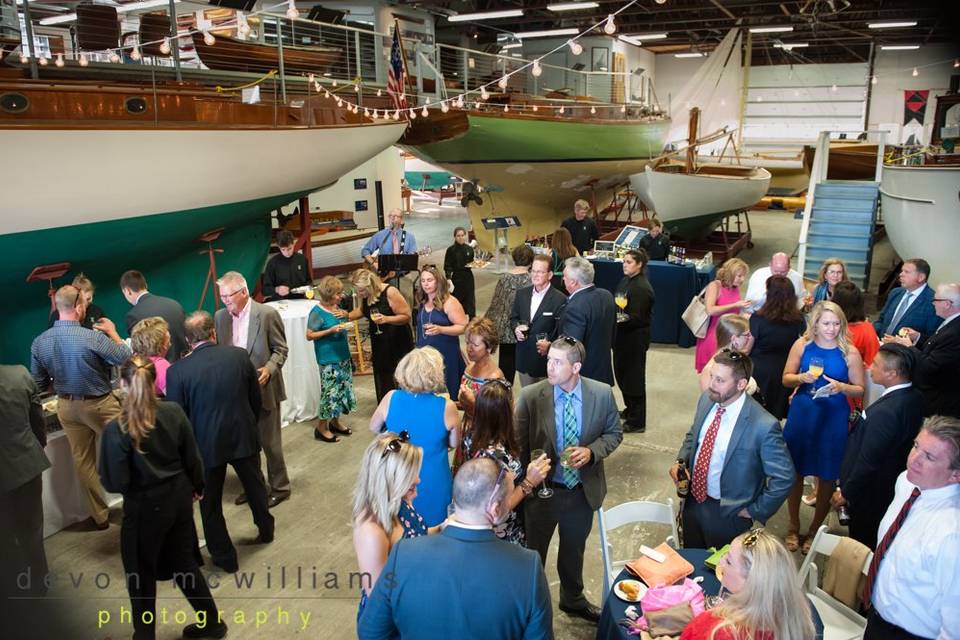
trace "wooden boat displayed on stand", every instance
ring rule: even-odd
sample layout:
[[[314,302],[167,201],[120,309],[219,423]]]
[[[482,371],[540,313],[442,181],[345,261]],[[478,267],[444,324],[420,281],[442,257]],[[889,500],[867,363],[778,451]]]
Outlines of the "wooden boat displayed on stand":
[[[842,140],[835,140],[830,142],[830,148],[827,175],[827,180],[874,180],[876,171],[878,145],[874,142]],[[803,147],[803,165],[807,175],[810,172],[816,150],[815,146],[807,145]]]
[[[276,46],[221,35],[217,35],[213,44],[207,44],[202,33],[192,33],[194,47],[202,63],[210,69],[229,71],[264,73],[279,68],[279,52]],[[293,74],[321,73],[337,62],[342,54],[341,49],[333,47],[317,47],[283,46],[283,62],[285,73]]]

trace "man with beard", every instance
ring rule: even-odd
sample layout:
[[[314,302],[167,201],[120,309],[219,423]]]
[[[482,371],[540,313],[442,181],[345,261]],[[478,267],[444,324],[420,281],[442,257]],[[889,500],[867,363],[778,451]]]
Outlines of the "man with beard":
[[[749,529],[755,520],[764,523],[777,511],[789,494],[795,478],[795,469],[783,438],[779,422],[745,392],[752,370],[752,363],[746,354],[725,349],[716,356],[708,390],[700,397],[694,421],[678,454],[678,460],[670,469],[670,475],[676,484],[680,478],[679,466],[682,462],[690,471],[689,493],[681,510],[684,546],[695,548],[721,547]]]

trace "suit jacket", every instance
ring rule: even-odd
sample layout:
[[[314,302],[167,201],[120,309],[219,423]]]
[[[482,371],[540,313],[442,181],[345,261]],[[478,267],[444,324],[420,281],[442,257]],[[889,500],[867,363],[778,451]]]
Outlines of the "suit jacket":
[[[384,568],[359,621],[358,636],[361,640],[384,640],[389,638],[438,639],[458,636],[488,640],[553,639],[552,610],[549,588],[537,553],[515,544],[497,539],[491,529],[473,530],[448,525],[440,534],[400,540],[392,548]]]
[[[914,329],[920,333],[922,339],[926,339],[935,331],[942,321],[936,314],[933,303],[934,291],[928,284],[917,299],[913,300],[909,307],[895,327],[890,333],[895,336],[901,328],[907,327]],[[880,313],[878,320],[873,323],[878,336],[882,337],[886,332],[887,326],[894,316],[901,300],[906,291],[903,287],[898,287],[891,291]]]
[[[586,358],[580,372],[582,376],[605,383],[612,386],[614,382],[611,360],[611,347],[616,325],[616,308],[611,292],[592,286],[573,295],[568,299],[560,318],[559,334],[573,337],[583,342],[586,349]]]
[[[182,305],[174,299],[160,296],[145,292],[127,313],[125,318],[128,336],[136,323],[148,317],[159,316],[167,322],[171,339],[171,345],[166,355],[166,359],[172,363],[179,359],[188,349],[184,332],[185,314]]]
[[[579,470],[586,500],[594,511],[600,507],[606,494],[606,485],[603,460],[618,447],[623,438],[619,414],[611,387],[603,383],[581,376],[583,413],[582,426],[579,445],[591,449],[591,461]],[[531,451],[541,448],[546,452],[554,467],[559,463],[559,453],[556,449],[556,426],[554,388],[547,379],[522,389],[515,410],[515,426],[524,469],[529,462]]]
[[[37,385],[26,368],[20,365],[0,365],[0,493],[7,493],[34,479],[51,466],[43,450],[46,443],[46,430]]]
[[[744,405],[733,430],[727,449],[721,474],[720,501],[721,512],[728,517],[734,517],[745,506],[754,520],[765,522],[778,510],[787,497],[796,478],[796,472],[783,438],[780,423],[751,397],[747,395]],[[700,397],[692,426],[686,435],[677,460],[684,460],[692,473],[700,432],[707,415],[714,405],[706,391]]]
[[[510,319],[510,325],[512,329],[519,325],[526,325],[530,327],[527,339],[516,344],[516,370],[534,377],[546,377],[546,357],[539,354],[536,349],[536,336],[540,333],[547,333],[552,342],[558,335],[558,319],[567,299],[564,294],[550,285],[533,318],[530,318],[530,308],[533,292],[533,284],[518,290],[514,299]]]
[[[282,319],[275,308],[250,300],[251,305],[246,350],[255,369],[266,367],[270,373],[270,379],[262,389],[263,409],[275,410],[286,397],[284,384],[281,370],[287,358],[288,351]],[[219,344],[232,345],[232,317],[225,307],[217,311],[215,317],[215,329]]]
[[[923,416],[946,415],[960,418],[960,318],[956,318],[925,340],[921,339],[917,362],[914,372],[914,383],[923,396]]]
[[[232,346],[202,343],[190,355],[173,364],[167,372],[167,400],[180,404],[192,424],[205,468],[218,467],[230,461],[255,455],[260,450],[258,419],[261,408],[261,392],[256,372],[245,351]]]
[[[923,422],[921,394],[914,386],[893,391],[879,398],[865,410],[866,419],[858,421],[848,440],[840,472],[841,491],[847,503],[852,518],[873,520],[875,532],[893,498],[897,478],[905,469],[908,454]]]

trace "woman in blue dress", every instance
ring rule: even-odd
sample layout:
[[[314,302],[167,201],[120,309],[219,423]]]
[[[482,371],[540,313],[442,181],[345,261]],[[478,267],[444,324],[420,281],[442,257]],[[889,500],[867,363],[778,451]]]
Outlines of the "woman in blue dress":
[[[369,576],[369,583],[361,581],[361,594],[357,618],[359,620],[368,598],[384,567],[391,547],[400,539],[417,537],[428,533],[428,528],[411,503],[417,495],[422,456],[422,449],[409,443],[409,436],[405,431],[399,434],[387,432],[378,436],[367,448],[363,456],[354,494],[353,515],[353,538],[360,575]]]
[[[797,389],[791,401],[784,430],[784,437],[796,468],[797,478],[788,501],[790,522],[785,544],[791,552],[799,547],[799,512],[804,476],[816,476],[818,480],[816,509],[803,545],[803,553],[808,552],[815,533],[827,515],[835,482],[838,478],[848,435],[850,410],[848,399],[863,396],[864,368],[860,352],[848,342],[846,319],[840,307],[831,301],[821,301],[812,309],[806,333],[793,344],[787,359],[782,380],[784,386]]]
[[[423,449],[423,462],[420,473],[420,487],[413,505],[422,516],[428,526],[438,525],[445,520],[452,497],[452,477],[449,461],[449,450],[458,447],[460,440],[460,416],[455,404],[441,394],[445,389],[443,361],[438,351],[430,347],[415,349],[401,359],[395,373],[398,388],[387,393],[370,419],[370,430],[376,434],[387,429],[397,433],[404,431],[409,433],[411,443]]]
[[[433,346],[441,355],[443,359],[446,388],[451,399],[456,402],[458,397],[461,378],[466,366],[460,347],[459,336],[464,333],[468,320],[460,301],[450,293],[446,277],[436,266],[426,265],[420,272],[419,288],[416,294],[417,305],[416,322],[416,341],[417,347]]]

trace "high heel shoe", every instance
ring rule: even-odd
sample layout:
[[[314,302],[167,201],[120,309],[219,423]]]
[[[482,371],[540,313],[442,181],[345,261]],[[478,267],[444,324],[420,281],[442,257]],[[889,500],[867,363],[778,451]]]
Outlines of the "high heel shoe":
[[[330,443],[335,443],[340,441],[339,437],[335,435],[328,437],[322,434],[319,430],[314,430],[314,439]]]

